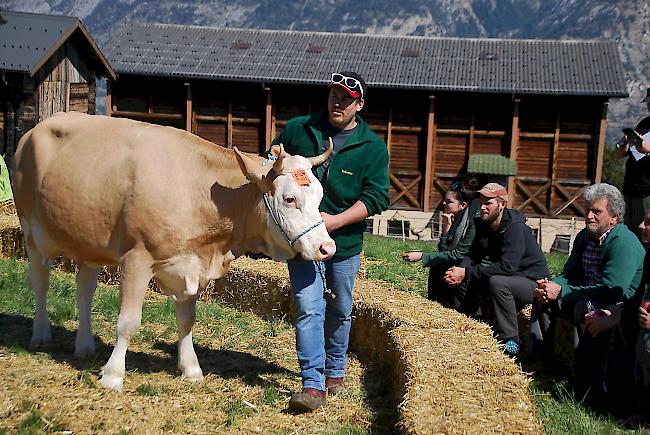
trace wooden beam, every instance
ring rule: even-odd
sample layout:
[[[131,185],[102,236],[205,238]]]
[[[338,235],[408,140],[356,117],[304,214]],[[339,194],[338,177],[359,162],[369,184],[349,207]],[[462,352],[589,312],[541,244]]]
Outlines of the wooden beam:
[[[470,123],[469,137],[468,146],[468,159],[473,154],[474,144],[474,128],[475,118],[473,113],[472,112]]]
[[[518,158],[518,151],[520,134],[519,123],[519,114],[520,98],[514,98],[513,105],[513,113],[511,131],[511,140],[509,158],[515,162],[515,173],[517,168]],[[514,203],[516,196],[515,184],[516,176],[508,176],[508,200],[510,207],[514,207]]]
[[[143,119],[158,120],[181,120],[185,117],[183,114],[176,114],[154,113],[143,112],[123,111],[113,111],[111,116],[118,117],[122,117]]]
[[[391,152],[392,138],[392,105],[390,105],[389,108],[387,124],[386,142],[389,155],[389,157]]]
[[[229,119],[232,124],[253,125],[262,125],[262,120],[258,118],[248,118],[231,116],[231,117],[220,115],[199,115],[194,115],[195,120],[202,121],[215,122],[219,122],[228,123]]]
[[[597,154],[596,163],[594,183],[600,183],[602,179],[602,169],[604,156],[605,138],[607,123],[608,101],[604,101],[599,129],[597,148]]]
[[[264,152],[269,149],[273,136],[272,97],[272,91],[270,87],[264,87],[264,91],[266,95],[265,116],[265,121],[264,125],[265,131],[265,142],[263,145],[264,149],[260,151]]]
[[[435,166],[436,134],[435,107],[435,95],[429,95],[429,109],[427,125],[427,135],[425,161],[424,191],[423,206],[423,212],[429,212],[431,205],[431,195],[432,181],[434,176]]]
[[[551,186],[549,198],[549,209],[553,209],[553,200],[556,196],[557,184],[557,168],[559,160],[560,131],[560,112],[558,111],[556,115],[556,123],[554,135],[553,150],[552,158],[551,175]]]
[[[527,196],[527,200],[517,207],[518,211],[522,209],[531,201],[547,216],[549,212],[545,205],[537,198],[538,195],[551,186],[550,181],[542,186],[534,193],[529,190],[525,184],[518,180],[515,181],[517,187],[521,189]]]
[[[233,126],[232,117],[233,119],[232,112],[232,99],[229,99],[228,103],[227,124],[226,128],[227,140],[227,148],[232,148],[233,146]]]
[[[411,201],[414,206],[419,208],[420,204],[410,192],[411,189],[418,184],[419,184],[423,177],[420,175],[414,180],[405,187],[398,179],[391,174],[391,178],[395,181],[399,188],[403,190],[391,201],[391,205],[395,204],[402,196],[407,196]]]
[[[564,195],[567,200],[567,202],[553,212],[554,217],[558,215],[565,209],[569,206],[573,206],[582,216],[586,216],[586,210],[579,204],[575,202],[586,190],[589,186],[585,186],[580,189],[572,196],[566,191],[558,183],[557,187],[559,192]]]
[[[192,132],[192,122],[193,108],[192,87],[190,82],[184,83],[186,90],[186,110],[185,114],[186,124],[186,131]]]
[[[112,105],[112,81],[109,77],[107,80],[106,102],[106,115],[110,117],[111,116],[112,116],[113,109],[114,109]]]
[[[565,133],[560,133],[560,139],[564,140],[587,141],[592,140],[596,137],[591,134]],[[546,133],[524,132],[520,132],[520,138],[545,139],[555,139],[555,133]]]
[[[398,200],[402,196],[406,196],[409,200],[415,207],[420,208],[420,204],[418,200],[408,191],[422,179],[419,177],[406,188],[393,174],[389,172],[389,177],[392,182],[397,186],[400,191],[395,200],[391,202],[391,205]]]

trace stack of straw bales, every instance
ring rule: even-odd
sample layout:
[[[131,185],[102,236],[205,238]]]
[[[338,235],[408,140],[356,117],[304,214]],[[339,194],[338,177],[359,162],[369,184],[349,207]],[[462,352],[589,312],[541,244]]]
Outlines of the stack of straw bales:
[[[489,327],[414,294],[401,291],[381,282],[358,279],[356,285],[350,348],[363,360],[381,363],[391,386],[392,400],[398,408],[400,417],[399,428],[403,433],[446,433],[453,432],[484,433],[488,432],[541,433],[527,389],[529,380],[517,365],[498,350]],[[234,261],[227,277],[210,284],[202,295],[203,299],[216,299],[245,311],[249,311],[268,319],[291,319],[292,301],[286,268],[271,260],[253,260],[245,257]],[[0,231],[3,256],[25,257],[22,236],[15,220]],[[99,279],[112,284],[119,283],[119,269],[105,267]],[[59,265],[65,270],[74,271],[74,264],[65,260]]]

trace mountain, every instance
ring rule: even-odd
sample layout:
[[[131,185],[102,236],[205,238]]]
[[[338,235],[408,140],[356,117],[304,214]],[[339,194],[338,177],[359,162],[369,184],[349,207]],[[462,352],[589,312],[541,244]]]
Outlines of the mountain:
[[[275,0],[208,0],[185,1],[159,0],[3,0],[0,9],[74,16],[79,17],[102,47],[108,42],[113,31],[127,22],[153,22],[190,25],[299,30],[397,35],[542,39],[606,39],[618,42],[628,85],[630,99],[614,99],[610,104],[608,136],[610,142],[619,136],[620,128],[635,125],[640,118],[648,115],[640,101],[650,83],[650,70],[648,60],[650,49],[650,0],[345,0],[306,0],[291,2],[279,2]]]

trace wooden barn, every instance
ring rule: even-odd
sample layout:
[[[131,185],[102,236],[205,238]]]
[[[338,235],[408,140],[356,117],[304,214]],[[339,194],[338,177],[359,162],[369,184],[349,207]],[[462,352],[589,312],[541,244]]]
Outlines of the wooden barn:
[[[115,73],[89,33],[77,18],[70,17],[1,11],[0,19],[0,147],[9,165],[19,138],[40,121],[59,111],[78,111],[95,114],[96,105],[96,79],[101,76],[116,79]]]
[[[514,206],[530,215],[547,217],[584,215],[582,203],[576,200],[589,184],[601,179],[608,98],[627,96],[624,74],[616,44],[610,41],[568,41],[399,37],[354,34],[212,28],[154,24],[130,24],[116,31],[105,52],[120,78],[110,81],[107,97],[107,114],[184,128],[219,145],[262,153],[291,117],[324,108],[330,72],[353,69],[364,76],[370,88],[362,115],[390,147],[391,207],[395,209],[429,211],[436,209],[452,178],[470,172],[489,177],[507,177]]]

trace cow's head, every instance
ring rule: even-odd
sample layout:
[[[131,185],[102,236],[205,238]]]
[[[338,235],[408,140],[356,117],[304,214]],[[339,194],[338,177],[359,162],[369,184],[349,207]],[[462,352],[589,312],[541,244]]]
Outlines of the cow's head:
[[[268,228],[266,240],[274,260],[293,258],[299,252],[304,259],[321,261],[329,258],[335,253],[336,247],[334,241],[327,232],[319,211],[319,206],[323,196],[322,186],[310,169],[314,166],[318,166],[327,160],[332,150],[332,144],[321,156],[306,158],[298,155],[292,156],[285,152],[282,145],[271,147],[271,153],[276,158],[273,164],[262,165],[256,160],[234,148],[239,166],[248,179],[254,182],[263,193],[267,204]]]

